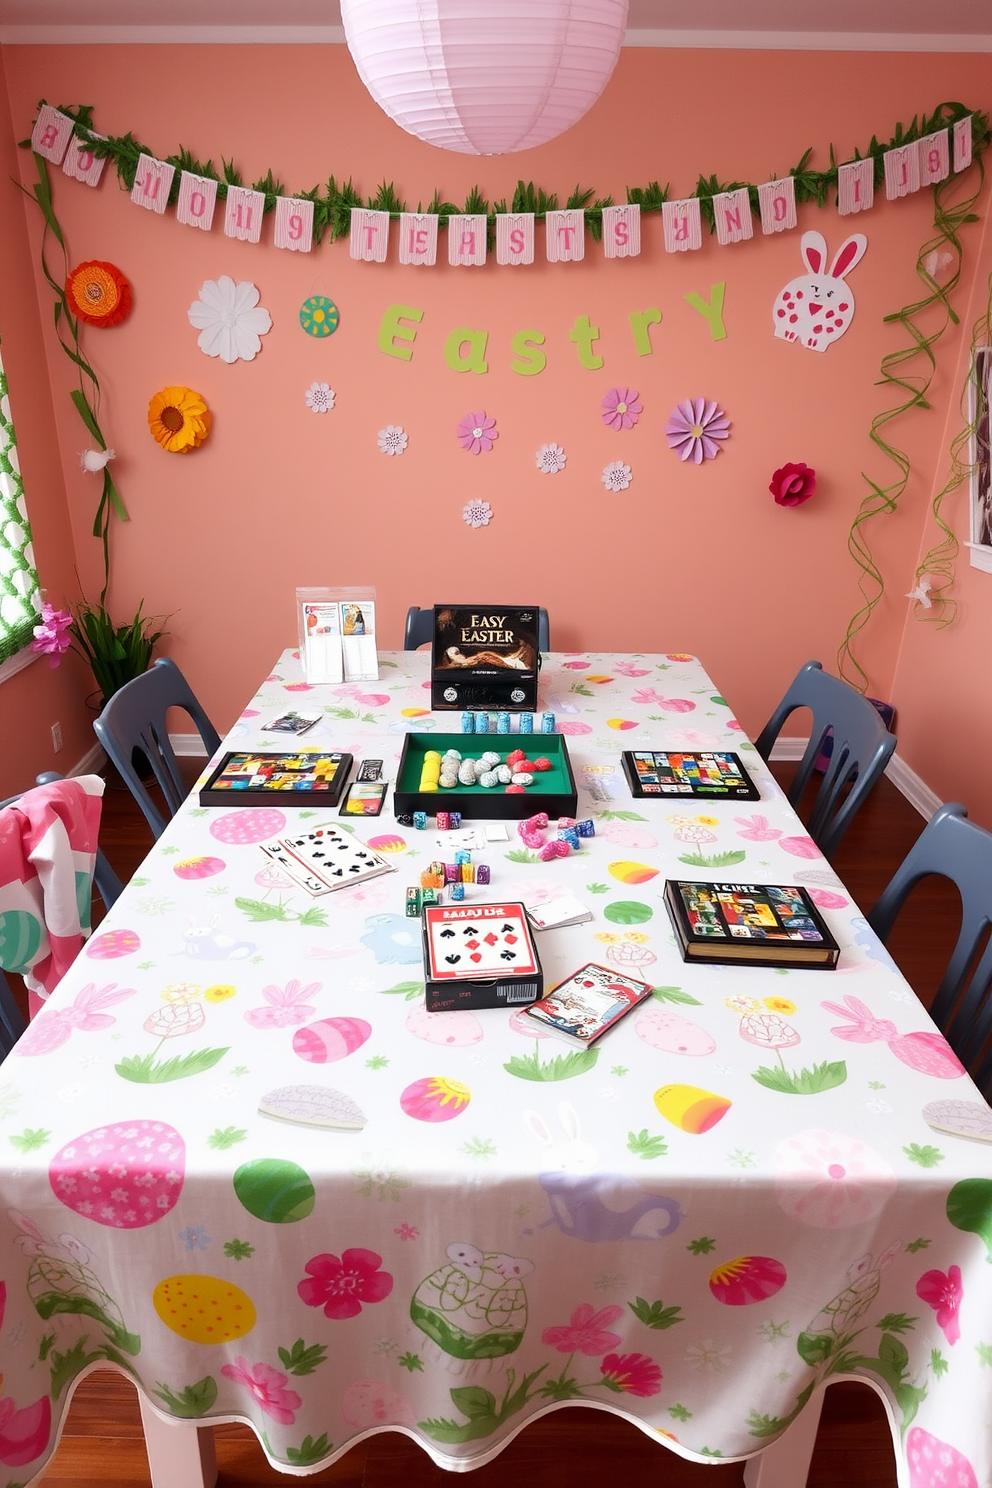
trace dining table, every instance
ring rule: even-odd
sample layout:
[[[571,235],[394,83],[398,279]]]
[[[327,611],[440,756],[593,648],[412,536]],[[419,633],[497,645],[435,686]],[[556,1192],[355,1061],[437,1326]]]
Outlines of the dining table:
[[[537,1416],[584,1404],[614,1412],[687,1461],[745,1462],[750,1488],[801,1488],[825,1386],[840,1379],[864,1381],[885,1403],[900,1488],[989,1488],[992,1483],[992,1150],[988,1107],[802,823],[700,660],[690,655],[582,652],[544,656],[537,704],[564,738],[588,835],[549,859],[509,821],[466,818],[453,834],[396,820],[390,792],[381,816],[348,818],[289,794],[272,805],[201,805],[195,787],[0,1070],[0,1488],[16,1488],[44,1476],[76,1384],[94,1369],[118,1369],[138,1388],[154,1488],[196,1488],[213,1480],[211,1423],[247,1423],[275,1470],[306,1476],[378,1431],[402,1431],[442,1467],[462,1471],[488,1463]],[[583,922],[534,932],[548,989],[591,962],[649,984],[652,993],[590,1048],[557,1038],[518,1007],[427,1011],[420,921],[406,913],[407,889],[466,840],[491,882],[465,884],[466,907],[519,902],[533,910],[570,894],[589,912]],[[222,751],[281,747],[265,726],[292,707],[320,716],[298,745],[381,760],[391,789],[407,734],[459,732],[461,715],[431,711],[429,652],[380,652],[378,681],[308,685],[297,652],[286,649],[223,741]],[[662,897],[669,879],[804,887],[841,949],[835,969],[684,963]],[[628,749],[736,751],[761,795],[758,801],[633,797],[620,757]],[[316,898],[297,885],[259,844],[329,822],[380,854],[390,871]],[[463,754],[516,745],[512,735],[463,736]],[[540,735],[519,740],[529,758],[540,753]]]

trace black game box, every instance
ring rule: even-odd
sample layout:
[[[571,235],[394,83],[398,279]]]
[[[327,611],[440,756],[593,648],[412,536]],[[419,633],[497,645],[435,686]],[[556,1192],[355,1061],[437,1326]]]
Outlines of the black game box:
[[[543,973],[523,903],[515,902],[473,904],[466,902],[424,907],[422,914],[426,1010],[432,1012],[455,1010],[529,1006],[542,996],[544,984]]]
[[[537,708],[537,686],[540,657],[538,649],[538,607],[435,605],[431,701],[434,710],[458,710],[533,711]]]

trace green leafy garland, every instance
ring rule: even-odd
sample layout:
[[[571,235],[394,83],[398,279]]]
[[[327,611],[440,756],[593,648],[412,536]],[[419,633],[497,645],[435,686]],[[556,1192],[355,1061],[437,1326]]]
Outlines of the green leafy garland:
[[[173,205],[178,197],[181,170],[218,181],[218,199],[226,198],[228,187],[246,184],[232,160],[222,159],[219,173],[212,160],[202,161],[181,145],[176,153],[163,156],[134,138],[133,134],[102,137],[92,132],[92,106],[58,106],[60,112],[74,120],[75,132],[96,157],[113,160],[121,184],[131,191],[141,153],[166,162],[177,168],[167,201]],[[369,207],[397,217],[408,209],[392,183],[382,182],[374,195],[364,199],[350,178],[339,186],[332,174],[324,184],[290,193],[270,170],[250,186],[265,197],[264,212],[271,212],[282,195],[314,202],[314,239],[319,245],[326,235],[332,241],[348,236],[352,209]],[[988,116],[956,102],[943,102],[929,115],[914,118],[908,127],[897,124],[890,142],[879,142],[874,136],[864,151],[855,150],[852,160],[873,159],[875,186],[883,183],[885,154],[971,116],[973,156],[980,156],[991,142]],[[559,208],[559,196],[519,180],[511,200],[491,203],[474,185],[462,207],[442,199],[437,189],[426,207],[419,202],[416,211],[437,214],[443,227],[452,215],[485,215],[492,235],[496,214],[533,212],[538,219]],[[814,203],[822,208],[838,182],[838,166],[831,145],[829,169],[815,172],[807,165],[813,150],[809,149],[788,173],[794,180],[797,204]],[[747,187],[752,213],[759,213],[758,185],[737,181],[721,183],[715,175],[699,176],[694,193],[711,231],[715,233],[714,195]],[[595,240],[602,238],[602,209],[614,205],[613,197],[596,198],[594,191],[577,185],[564,201],[565,209],[583,209],[587,228]],[[642,212],[660,212],[670,193],[655,180],[644,186],[626,187],[626,202],[640,205]]]

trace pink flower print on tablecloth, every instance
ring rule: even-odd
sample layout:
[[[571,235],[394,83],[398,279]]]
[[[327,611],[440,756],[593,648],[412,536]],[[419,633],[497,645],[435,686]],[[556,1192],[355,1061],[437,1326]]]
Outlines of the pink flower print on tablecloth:
[[[979,1488],[978,1479],[970,1463],[959,1450],[935,1437],[920,1427],[913,1427],[907,1438],[906,1453],[910,1468],[909,1488]]]
[[[498,437],[495,419],[488,416],[484,410],[466,414],[459,423],[457,429],[457,436],[463,448],[473,455],[491,451],[493,444]]]
[[[633,679],[649,675],[649,669],[638,667],[634,662],[626,661],[615,663],[614,669],[618,674]]]
[[[808,859],[821,858],[822,854],[812,838],[806,835],[801,836],[781,837],[777,845],[792,856]]]
[[[880,1213],[896,1185],[895,1174],[882,1156],[866,1144],[846,1134],[810,1128],[795,1134],[781,1142],[775,1150],[774,1158],[777,1172],[776,1198],[784,1212],[801,1223],[817,1228],[838,1229],[860,1225]]]
[[[248,1390],[263,1412],[282,1425],[294,1424],[296,1411],[301,1407],[302,1400],[299,1394],[286,1388],[288,1381],[287,1375],[262,1362],[252,1365],[243,1356],[238,1356],[233,1365],[222,1365],[220,1374]]]
[[[666,699],[655,688],[645,687],[635,691],[631,696],[630,700],[632,704],[654,706],[678,713],[684,713],[695,710],[696,704],[690,700],[681,698]]]
[[[46,1010],[32,1022],[18,1045],[20,1055],[42,1055],[50,1052],[67,1042],[73,1030],[96,1031],[112,1026],[116,1019],[100,1010],[135,995],[135,988],[118,988],[116,983],[98,989],[94,983],[87,983],[77,994],[72,1007]]]
[[[351,1384],[341,1397],[341,1416],[348,1425],[361,1429],[387,1424],[414,1427],[417,1420],[417,1414],[404,1396],[387,1385],[375,1380],[360,1380]]]
[[[390,1295],[393,1288],[393,1275],[381,1270],[382,1257],[373,1251],[362,1248],[349,1248],[339,1257],[328,1252],[314,1257],[306,1263],[305,1270],[308,1274],[298,1285],[297,1290],[302,1301],[310,1307],[322,1307],[327,1319],[341,1320],[357,1316],[365,1305],[380,1302]]]
[[[781,836],[781,830],[770,827],[767,817],[756,813],[750,817],[740,817],[734,818],[740,828],[737,835],[747,840],[760,842],[778,840]]]
[[[827,1002],[820,1003],[824,1010],[847,1019],[847,1023],[832,1028],[831,1033],[845,1041],[863,1044],[884,1041],[895,1056],[909,1067],[921,1073],[944,1079],[959,1078],[967,1072],[942,1035],[928,1029],[899,1036],[896,1025],[890,1020],[876,1018],[869,1007],[859,999],[848,993],[842,1004]]]
[[[623,1308],[617,1305],[609,1305],[596,1312],[590,1303],[583,1303],[573,1312],[569,1324],[545,1329],[542,1334],[542,1342],[562,1353],[580,1353],[592,1357],[605,1353],[620,1343],[620,1336],[606,1330],[623,1314]]]
[[[628,1393],[640,1397],[647,1397],[659,1393],[663,1376],[660,1368],[650,1357],[637,1353],[623,1355],[608,1354],[601,1363],[602,1383],[617,1393]]]
[[[639,401],[639,394],[637,390],[624,387],[615,387],[608,392],[602,401],[602,420],[607,426],[619,431],[630,429],[638,422],[643,406]]]
[[[51,1431],[51,1404],[48,1396],[44,1395],[33,1404],[20,1410],[16,1409],[12,1398],[0,1398],[0,1462],[12,1467],[19,1467],[31,1462],[40,1456],[49,1442]]]
[[[275,985],[264,986],[261,992],[269,1006],[249,1009],[243,1016],[255,1028],[270,1029],[299,1026],[315,1013],[316,1009],[308,1000],[321,990],[321,982],[308,983],[304,986],[296,979],[291,979],[283,989]]]
[[[934,1310],[937,1324],[942,1330],[949,1346],[955,1344],[960,1337],[959,1310],[963,1294],[960,1268],[956,1265],[950,1265],[946,1274],[936,1269],[928,1271],[921,1277],[916,1287],[916,1295]]]

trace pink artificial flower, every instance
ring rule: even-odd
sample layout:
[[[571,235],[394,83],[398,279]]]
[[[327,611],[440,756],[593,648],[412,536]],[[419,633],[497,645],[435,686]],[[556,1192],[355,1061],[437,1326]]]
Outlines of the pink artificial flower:
[[[618,1393],[628,1393],[641,1397],[645,1397],[659,1393],[663,1376],[660,1367],[647,1356],[637,1353],[622,1355],[610,1354],[605,1357],[600,1365],[604,1385]]]
[[[637,390],[619,387],[615,387],[608,392],[602,401],[603,412],[601,416],[606,425],[618,430],[632,428],[637,422],[644,406],[638,401],[639,395]]]
[[[942,1330],[948,1344],[952,1345],[958,1341],[960,1334],[958,1313],[963,1294],[960,1268],[956,1265],[950,1265],[946,1274],[936,1269],[925,1272],[917,1284],[916,1295],[936,1312],[936,1323]]]
[[[569,1325],[546,1328],[542,1334],[542,1342],[564,1353],[578,1352],[588,1356],[603,1354],[620,1343],[620,1336],[605,1330],[624,1312],[621,1306],[609,1305],[595,1313],[591,1304],[583,1303],[573,1312]]]
[[[262,1362],[252,1365],[243,1357],[238,1356],[234,1365],[223,1365],[220,1370],[221,1375],[248,1389],[263,1412],[282,1425],[290,1425],[294,1423],[296,1411],[301,1407],[302,1400],[299,1394],[285,1388],[288,1381],[287,1375]]]
[[[706,460],[715,458],[722,448],[720,443],[729,437],[730,422],[715,402],[700,398],[680,403],[672,413],[666,426],[666,436],[670,448],[677,451],[682,461],[690,460],[697,465]]]
[[[816,488],[816,471],[804,463],[788,463],[774,472],[769,488],[777,504],[784,506],[796,506],[805,502],[813,495]]]
[[[495,419],[487,416],[484,410],[468,413],[458,424],[457,433],[460,443],[465,450],[475,455],[490,451],[498,435]]]
[[[322,1307],[327,1318],[338,1320],[358,1316],[363,1304],[381,1302],[392,1292],[394,1277],[380,1269],[383,1257],[365,1248],[352,1248],[344,1251],[341,1257],[326,1253],[311,1258],[304,1267],[308,1275],[297,1285],[298,1294],[307,1306]]]
[[[63,655],[70,645],[72,639],[68,633],[73,618],[68,612],[57,610],[48,602],[44,602],[42,607],[41,624],[34,627],[30,650],[39,653],[50,654],[50,668],[56,668],[60,663]]]

